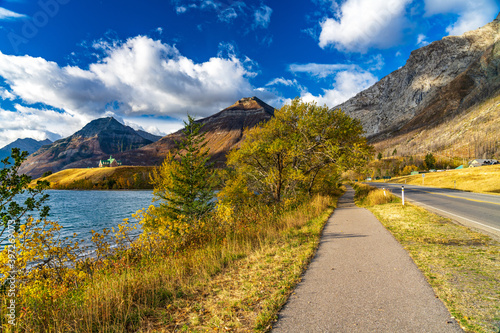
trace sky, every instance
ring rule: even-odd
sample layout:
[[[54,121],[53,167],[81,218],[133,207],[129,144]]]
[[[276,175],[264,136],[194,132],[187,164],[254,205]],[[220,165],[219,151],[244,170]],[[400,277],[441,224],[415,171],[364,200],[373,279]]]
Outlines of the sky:
[[[277,109],[296,97],[330,107],[338,105],[404,65],[412,51],[449,35],[458,35],[485,25],[496,17],[500,9],[499,0],[295,0],[291,1],[261,0],[151,0],[144,1],[114,0],[0,0],[0,147],[20,138],[49,139],[54,140],[71,135],[93,119],[110,116],[129,126],[159,135],[165,135],[181,128],[188,114],[198,118],[209,116],[245,97],[257,96]]]

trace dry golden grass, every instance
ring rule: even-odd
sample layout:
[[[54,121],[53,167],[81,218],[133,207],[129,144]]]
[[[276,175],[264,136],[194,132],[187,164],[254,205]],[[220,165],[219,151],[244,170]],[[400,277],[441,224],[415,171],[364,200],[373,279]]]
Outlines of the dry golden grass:
[[[389,231],[393,234],[409,253],[436,293],[453,315],[467,331],[478,332],[500,332],[500,243],[486,236],[454,223],[449,220],[412,205],[389,204],[368,207]]]
[[[421,174],[410,176],[406,176],[393,178],[388,182],[395,183],[404,183],[414,185],[419,185],[432,186],[442,188],[447,188],[480,193],[496,194],[500,194],[500,165],[494,165],[492,166],[487,166],[457,170],[452,170],[441,172],[425,173],[424,181]]]
[[[127,180],[133,180],[134,175],[138,173],[142,177],[149,174],[154,168],[153,166],[118,166],[120,167],[108,168],[80,168],[63,170],[46,177],[40,178],[37,180],[46,180],[50,182],[52,188],[61,188],[69,186],[78,181],[89,181],[95,184],[104,179],[112,178],[117,179],[121,178]],[[34,185],[35,181],[31,183]]]
[[[234,332],[269,331],[279,310],[283,306],[313,255],[318,244],[322,229],[333,209],[336,198],[316,197],[290,212],[274,217],[266,215],[255,226],[247,225],[237,232],[226,234],[223,240],[216,237],[194,247],[172,254],[146,256],[139,261],[120,258],[117,267],[112,266],[96,273],[85,285],[32,313],[32,317],[8,332],[42,331],[51,332],[181,332],[229,331]]]

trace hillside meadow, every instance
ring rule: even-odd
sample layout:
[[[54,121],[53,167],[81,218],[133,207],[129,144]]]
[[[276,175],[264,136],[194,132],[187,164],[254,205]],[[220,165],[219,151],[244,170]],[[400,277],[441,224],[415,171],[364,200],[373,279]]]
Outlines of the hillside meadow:
[[[399,183],[413,185],[422,185],[453,189],[479,193],[494,194],[500,194],[500,165],[493,165],[491,166],[486,166],[439,172],[426,173],[424,178],[421,174],[391,178],[388,182],[395,183]]]
[[[36,180],[47,180],[50,184],[50,189],[83,189],[87,190],[98,189],[152,189],[153,187],[150,183],[149,173],[156,167],[153,166],[121,166],[112,168],[80,168],[63,170],[45,177],[42,177]],[[32,185],[37,182],[33,180]]]

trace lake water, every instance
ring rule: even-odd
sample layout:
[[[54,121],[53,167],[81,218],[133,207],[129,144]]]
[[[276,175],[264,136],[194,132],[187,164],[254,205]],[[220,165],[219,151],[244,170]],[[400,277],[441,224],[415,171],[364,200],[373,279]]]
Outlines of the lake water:
[[[50,195],[47,205],[51,208],[48,220],[56,221],[63,226],[61,234],[63,237],[70,236],[74,233],[78,233],[78,239],[83,239],[90,240],[91,236],[91,230],[100,232],[105,228],[115,227],[126,218],[130,218],[133,222],[131,215],[141,208],[149,207],[152,203],[153,194],[151,190],[115,191],[89,191],[67,190],[47,190],[46,193]]]

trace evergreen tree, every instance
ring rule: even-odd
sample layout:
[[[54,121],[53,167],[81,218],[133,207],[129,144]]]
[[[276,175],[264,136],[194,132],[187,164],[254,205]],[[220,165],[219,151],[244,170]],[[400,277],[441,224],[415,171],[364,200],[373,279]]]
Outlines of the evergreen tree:
[[[209,164],[209,149],[207,149],[204,134],[200,133],[202,125],[194,121],[194,118],[188,115],[188,122],[185,122],[185,127],[183,131],[184,136],[182,140],[177,143],[179,148],[175,155],[168,155],[160,169],[153,173],[152,180],[155,187],[155,197],[161,201],[159,213],[171,220],[187,219],[194,222],[200,219],[214,207],[214,189],[216,182],[215,175],[212,164]]]
[[[436,160],[432,153],[428,153],[425,157],[425,158],[424,162],[427,169],[433,169],[436,165]]]

